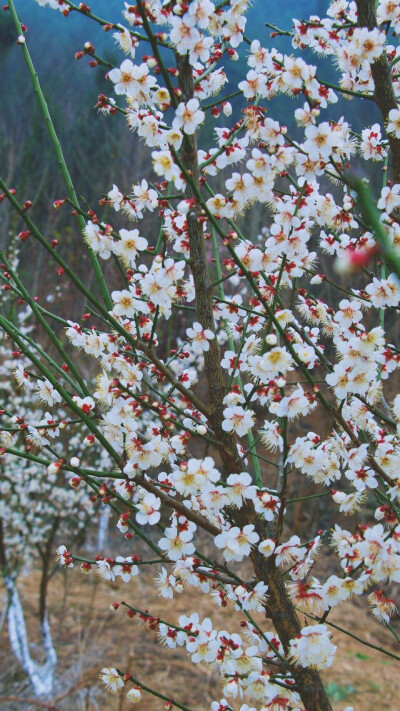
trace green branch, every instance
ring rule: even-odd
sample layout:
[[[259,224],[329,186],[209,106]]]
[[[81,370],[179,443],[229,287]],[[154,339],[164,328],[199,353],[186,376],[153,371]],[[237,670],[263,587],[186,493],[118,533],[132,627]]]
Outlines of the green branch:
[[[62,148],[53,124],[48,107],[47,103],[42,91],[37,73],[34,66],[28,49],[25,42],[20,45],[29,71],[34,89],[45,121],[46,126],[56,154],[58,164],[67,189],[69,198],[74,205],[79,209],[79,203],[65,159],[63,153]],[[112,309],[112,303],[103,274],[95,253],[90,247],[87,247],[89,255],[102,295],[104,302],[108,309]],[[16,29],[19,35],[23,35],[23,30],[17,13],[14,4],[14,0],[9,0],[8,7],[12,17]],[[85,220],[78,215],[78,218],[81,231],[83,232],[86,226]]]

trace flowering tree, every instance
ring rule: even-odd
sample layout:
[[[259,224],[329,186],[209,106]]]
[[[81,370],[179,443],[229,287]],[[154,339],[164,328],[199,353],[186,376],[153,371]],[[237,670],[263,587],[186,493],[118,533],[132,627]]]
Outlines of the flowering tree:
[[[44,446],[51,449],[53,439],[55,451],[60,447],[60,431],[73,424],[62,419],[63,411],[41,414],[40,408],[32,409],[32,394],[41,403],[54,408],[62,399],[46,379],[29,376],[29,359],[20,357],[17,369],[4,331],[0,332],[0,370],[1,378],[0,393],[1,413],[8,419],[1,428],[0,439],[3,454],[5,446],[12,453],[20,432],[25,431],[26,458],[0,457],[1,480],[0,485],[0,568],[7,591],[6,613],[11,648],[27,674],[37,695],[46,696],[52,693],[57,657],[52,640],[47,608],[48,585],[54,566],[54,549],[56,536],[83,537],[85,525],[94,520],[95,509],[88,492],[82,489],[70,490],[67,476],[58,465],[47,467],[35,451]],[[43,643],[45,662],[41,665],[31,657],[23,609],[17,587],[18,578],[39,563],[40,572],[38,619]],[[27,342],[31,340],[33,327],[26,323],[27,312],[20,312],[17,316],[18,329]],[[4,314],[12,312],[11,292],[7,290],[1,294],[1,307]],[[23,383],[24,390],[16,392],[13,374],[17,383]],[[79,449],[82,438],[75,435],[75,446]],[[14,255],[13,266],[17,267],[18,261]]]
[[[163,620],[138,607],[133,583],[124,604],[130,617],[141,616],[168,647],[184,646],[193,662],[219,666],[225,698],[213,702],[211,711],[299,709],[326,711],[332,708],[318,671],[332,665],[336,652],[329,612],[353,596],[368,596],[372,615],[399,638],[390,620],[397,608],[384,587],[400,581],[400,480],[398,476],[400,397],[394,390],[399,351],[389,340],[399,303],[400,118],[397,32],[400,27],[400,5],[390,0],[333,1],[325,18],[314,17],[248,40],[245,31],[248,0],[170,0],[140,0],[123,6],[123,24],[96,16],[86,4],[62,0],[39,0],[67,17],[76,11],[111,33],[126,56],[118,67],[108,66],[89,41],[78,54],[107,69],[113,96],[100,95],[97,108],[111,118],[121,113],[148,148],[155,178],[152,184],[133,175],[133,187],[106,184],[98,215],[78,202],[13,2],[7,3],[66,185],[66,195],[55,206],[72,205],[97,281],[97,293],[90,292],[29,213],[30,204],[0,179],[2,192],[25,224],[18,238],[39,243],[58,270],[88,301],[82,323],[65,322],[34,299],[3,253],[3,282],[31,312],[54,347],[51,353],[27,338],[15,320],[0,315],[0,327],[9,335],[14,357],[31,360],[29,379],[45,382],[50,397],[83,427],[82,443],[104,449],[113,464],[93,467],[71,438],[56,450],[43,440],[41,457],[49,469],[70,472],[72,487],[87,486],[118,514],[118,528],[128,541],[135,532],[149,549],[150,557],[78,558],[68,540],[57,549],[61,565],[71,566],[79,559],[85,572],[95,568],[104,579],[130,581],[146,566],[155,565],[160,594],[168,599],[197,587],[219,605],[233,605],[243,633],[215,629],[212,620],[189,610],[176,621],[170,611]],[[336,527],[321,531],[318,520],[309,541],[292,527],[293,492],[306,477],[315,485],[309,498],[321,497]],[[127,698],[138,702],[144,691],[162,698],[166,709],[187,707],[120,669],[102,669],[102,679],[112,691],[127,685]],[[355,134],[348,119],[328,113],[341,96],[376,107],[376,122]],[[269,112],[268,101],[281,94],[296,100],[291,130]],[[2,449],[7,462],[15,457],[33,458],[24,438],[31,414],[25,413],[18,442]],[[338,555],[337,575],[315,577],[314,568],[329,545]],[[248,68],[228,96],[223,89],[244,46]],[[94,358],[99,376],[93,389],[80,366],[79,350]],[[248,210],[258,210],[264,223],[260,234],[248,234]],[[111,205],[125,226],[119,229],[102,220],[101,210]],[[149,213],[159,214],[159,236],[145,230]],[[327,63],[338,67],[336,85],[322,79]],[[278,34],[287,39],[287,55],[273,47]],[[118,267],[105,278],[102,262],[112,258]],[[318,70],[300,55],[318,54]],[[18,368],[18,383],[29,386],[26,370]],[[353,515],[348,529],[342,525],[343,514]],[[375,203],[367,186],[369,177],[378,199]],[[308,620],[302,628],[297,612]]]

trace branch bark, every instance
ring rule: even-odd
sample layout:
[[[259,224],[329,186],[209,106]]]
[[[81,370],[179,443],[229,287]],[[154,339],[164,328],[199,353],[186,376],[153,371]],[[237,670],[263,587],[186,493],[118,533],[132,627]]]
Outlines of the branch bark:
[[[47,540],[45,548],[41,555],[42,561],[42,567],[40,584],[39,603],[39,619],[41,626],[47,621],[47,591],[49,579],[50,565],[53,555],[53,548],[54,538],[60,522],[60,520],[57,516],[54,521]]]
[[[209,420],[217,440],[223,440],[226,447],[220,451],[225,473],[241,472],[242,468],[241,460],[238,454],[235,435],[228,434],[222,429],[223,413],[224,406],[223,401],[226,392],[226,388],[221,366],[221,356],[219,347],[216,337],[209,342],[209,351],[204,353],[205,370],[207,381],[210,412]],[[212,297],[212,283],[209,276],[202,223],[200,219],[201,215],[201,206],[197,200],[189,211],[187,217],[190,251],[190,265],[193,276],[196,296],[196,315],[204,330],[208,329],[215,333]],[[181,154],[182,162],[198,187],[200,183],[200,172],[197,153],[197,143],[195,135],[184,135]],[[194,96],[194,83],[192,69],[187,56],[176,55],[176,61],[179,74],[179,87],[186,103]],[[186,197],[190,199],[197,199],[189,183],[186,190]]]
[[[385,124],[387,123],[390,110],[399,108],[394,92],[390,65],[386,53],[384,52],[371,66],[371,70],[375,87],[374,95],[375,101],[381,113]],[[358,26],[365,27],[371,30],[377,27],[377,22],[375,6],[376,4],[374,0],[356,0],[358,15]],[[388,134],[392,165],[393,176],[396,183],[400,183],[400,139]]]

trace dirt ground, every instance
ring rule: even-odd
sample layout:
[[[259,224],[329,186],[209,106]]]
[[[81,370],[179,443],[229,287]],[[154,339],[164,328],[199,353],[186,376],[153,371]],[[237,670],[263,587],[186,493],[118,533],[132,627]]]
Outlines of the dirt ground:
[[[172,601],[158,597],[150,578],[143,574],[127,584],[103,583],[95,574],[85,575],[76,569],[57,572],[51,581],[49,607],[53,636],[59,659],[54,702],[46,706],[32,704],[30,687],[9,649],[6,623],[1,631],[0,646],[0,708],[5,711],[30,710],[36,708],[50,708],[54,711],[128,711],[132,704],[122,695],[107,694],[97,676],[102,666],[115,666],[124,671],[128,669],[138,679],[187,706],[193,711],[210,711],[212,701],[223,697],[217,674],[204,665],[193,665],[184,651],[161,648],[153,631],[141,629],[134,620],[128,619],[122,607],[116,613],[110,609],[111,602],[125,600],[133,605],[174,622],[180,614],[197,610],[201,618],[210,615],[216,628],[234,631],[232,608],[221,609],[213,605],[206,596],[191,589],[189,596],[179,595]],[[332,668],[323,675],[335,711],[354,705],[354,711],[400,711],[399,697],[400,687],[399,662],[364,645],[333,629],[333,641],[338,647],[337,657]],[[349,601],[328,619],[377,646],[381,645],[400,656],[400,650],[394,646],[391,635],[368,616],[364,606]],[[35,656],[38,574],[32,573],[20,582],[19,588],[26,613],[32,652]],[[147,711],[161,711],[164,705],[161,700],[145,694],[139,707]]]

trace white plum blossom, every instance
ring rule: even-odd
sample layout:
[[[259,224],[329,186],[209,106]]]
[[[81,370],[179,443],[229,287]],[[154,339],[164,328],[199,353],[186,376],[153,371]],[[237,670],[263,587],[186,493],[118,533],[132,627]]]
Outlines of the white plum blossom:
[[[115,668],[103,668],[101,671],[100,678],[101,680],[109,691],[115,692],[124,687],[124,682],[121,676]]]
[[[84,238],[89,247],[103,259],[106,260],[110,258],[113,248],[113,240],[111,235],[99,225],[95,224],[91,221],[88,221],[84,231]]]
[[[258,550],[266,557],[267,557],[271,556],[274,552],[276,547],[276,542],[271,539],[264,539],[258,546]]]
[[[390,306],[398,306],[400,298],[400,284],[398,279],[395,274],[391,274],[387,279],[382,279],[380,280],[375,277],[373,278],[372,282],[367,285],[366,291],[370,296],[371,303],[376,307],[379,308]]]
[[[304,627],[298,637],[290,641],[290,656],[295,664],[304,668],[310,667],[316,669],[321,669],[331,666],[336,652],[337,648],[330,640],[331,633],[328,629],[326,625],[319,624],[311,626]]]
[[[252,477],[246,472],[241,472],[241,474],[232,474],[227,478],[226,482],[230,488],[227,491],[227,495],[231,504],[238,507],[236,508],[241,508],[245,499],[250,499],[254,498],[255,489],[252,485]]]
[[[134,66],[131,60],[127,59],[122,62],[120,68],[116,68],[110,71],[108,77],[115,85],[114,89],[117,94],[124,94],[128,93],[131,84],[134,80]]]
[[[126,95],[134,100],[135,104],[142,105],[149,102],[151,93],[156,85],[156,80],[149,72],[149,68],[146,62],[139,65],[134,65],[130,59],[125,59],[122,63],[119,68],[114,68],[108,74],[109,79],[114,83],[114,90],[117,95]]]
[[[174,120],[173,121],[173,127],[177,129],[181,129],[188,135],[192,135],[201,123],[203,123],[205,116],[204,112],[199,107],[200,105],[198,99],[191,99],[186,104],[180,103],[176,111]]]
[[[377,204],[378,209],[384,210],[389,214],[396,208],[400,206],[400,185],[395,185],[391,188],[386,186],[382,189],[380,198]]]
[[[277,565],[292,565],[305,557],[305,549],[301,547],[301,543],[298,536],[294,535],[285,543],[278,546],[274,549],[274,554],[276,558]]]
[[[192,328],[188,328],[186,332],[188,337],[192,342],[195,353],[200,353],[209,351],[210,346],[209,342],[215,338],[215,334],[209,329],[204,329],[199,322],[194,322]]]
[[[139,235],[138,229],[130,230],[120,229],[119,234],[121,239],[117,242],[115,244],[113,249],[114,253],[118,255],[127,267],[135,266],[135,261],[137,256],[140,251],[143,251],[147,248],[148,244],[147,240]]]
[[[50,406],[61,402],[62,398],[58,391],[55,389],[47,379],[43,379],[45,380],[39,381],[35,389],[35,393],[38,398],[43,402]]]
[[[279,421],[265,421],[262,431],[262,440],[267,449],[271,449],[273,451],[280,450],[278,451],[283,451],[283,439],[281,433],[280,425]]]
[[[130,286],[129,288],[121,291],[116,291],[112,292],[111,297],[114,303],[113,311],[116,316],[124,316],[130,318],[134,318],[136,313],[141,312],[147,308],[145,303],[137,298],[136,290]]]
[[[388,118],[389,120],[387,124],[386,129],[387,133],[393,135],[397,138],[400,138],[400,109],[392,109],[389,111]]]
[[[174,561],[178,561],[184,556],[190,555],[194,553],[195,549],[194,545],[190,542],[193,538],[193,534],[190,530],[177,531],[176,528],[166,528],[164,532],[164,537],[159,542],[159,546],[161,550],[165,551],[169,559]]]
[[[250,554],[251,546],[255,544],[259,541],[259,535],[254,531],[254,527],[252,524],[248,524],[241,529],[237,527],[233,527],[217,535],[214,540],[216,546],[223,549],[223,554],[226,561],[241,561],[244,556],[248,556]]]
[[[252,412],[248,410],[244,410],[242,406],[226,407],[223,412],[224,416],[224,419],[222,423],[222,429],[227,432],[231,432],[233,431],[240,437],[244,436],[252,427],[254,423],[254,416]]]
[[[160,520],[160,513],[159,511],[161,503],[160,499],[152,493],[147,492],[140,501],[136,505],[137,510],[136,517],[137,524],[143,525],[147,524],[154,525]]]
[[[382,143],[382,138],[381,129],[379,124],[373,124],[371,127],[363,129],[361,136],[360,150],[364,159],[370,159],[374,161],[382,161],[388,155]]]

